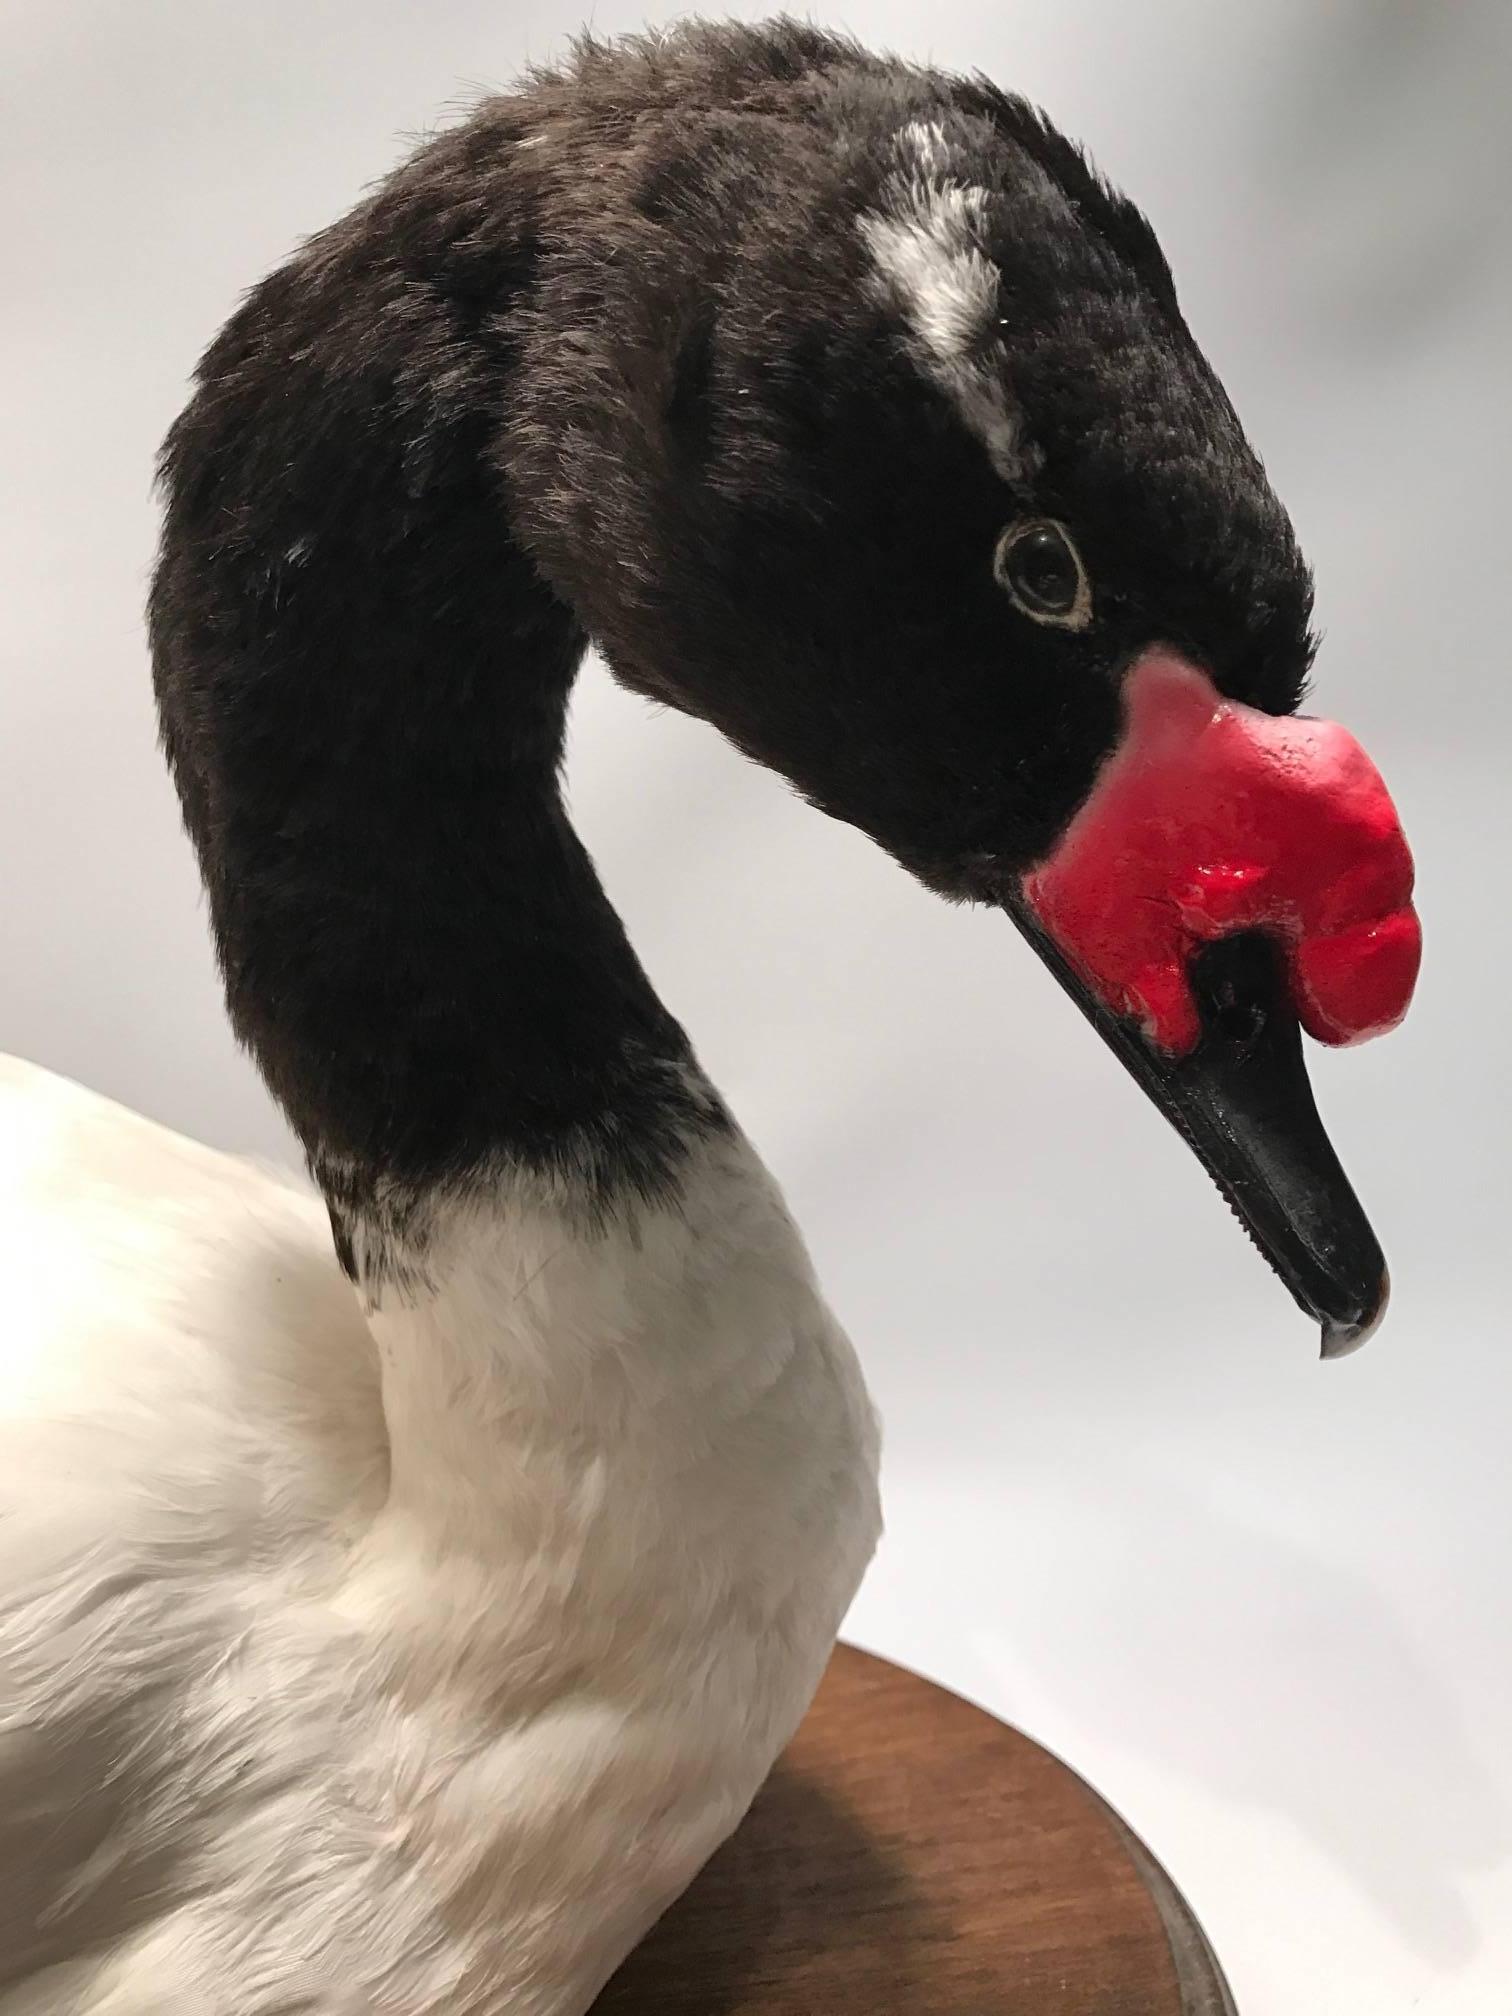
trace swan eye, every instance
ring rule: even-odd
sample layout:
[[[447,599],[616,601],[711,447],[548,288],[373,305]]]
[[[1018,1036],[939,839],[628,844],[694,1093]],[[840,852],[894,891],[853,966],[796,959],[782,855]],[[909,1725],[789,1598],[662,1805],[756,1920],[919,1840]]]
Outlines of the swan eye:
[[[1001,536],[994,557],[994,575],[1021,611],[1037,622],[1078,630],[1085,628],[1091,618],[1091,591],[1086,569],[1070,536],[1061,525],[1048,519],[1016,523]]]

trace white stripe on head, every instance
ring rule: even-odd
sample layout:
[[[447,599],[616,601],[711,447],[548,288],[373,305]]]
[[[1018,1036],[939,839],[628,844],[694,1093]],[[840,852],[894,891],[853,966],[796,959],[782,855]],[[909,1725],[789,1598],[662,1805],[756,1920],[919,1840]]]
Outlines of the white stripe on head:
[[[913,122],[896,136],[901,170],[886,183],[883,211],[864,214],[859,226],[877,267],[876,290],[906,314],[919,362],[985,446],[994,470],[1007,481],[1032,473],[1039,456],[1023,437],[1020,418],[1009,399],[1002,347],[994,335],[1000,273],[985,252],[987,191],[953,176],[954,153],[939,124]]]

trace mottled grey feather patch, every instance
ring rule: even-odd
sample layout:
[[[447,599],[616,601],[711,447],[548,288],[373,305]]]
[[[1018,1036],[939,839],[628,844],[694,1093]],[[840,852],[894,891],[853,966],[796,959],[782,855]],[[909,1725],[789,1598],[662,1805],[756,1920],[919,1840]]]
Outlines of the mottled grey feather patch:
[[[1024,437],[1021,418],[1008,395],[1005,354],[995,335],[1000,274],[984,250],[988,191],[953,174],[954,154],[940,124],[915,122],[901,129],[896,143],[901,167],[886,185],[883,210],[864,214],[859,226],[878,270],[874,282],[880,295],[903,312],[910,326],[913,351],[929,376],[985,446],[994,470],[1007,481],[1021,480],[1037,466],[1038,454]]]

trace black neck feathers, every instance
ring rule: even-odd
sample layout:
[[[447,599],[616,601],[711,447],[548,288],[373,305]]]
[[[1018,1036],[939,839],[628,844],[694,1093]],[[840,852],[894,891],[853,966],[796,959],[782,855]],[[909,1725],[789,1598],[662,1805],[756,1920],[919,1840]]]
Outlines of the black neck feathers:
[[[256,290],[203,359],[196,394],[164,447],[165,529],[149,613],[163,738],[205,879],[232,1020],[293,1122],[327,1191],[345,1207],[462,1178],[500,1155],[602,1186],[655,1186],[692,1111],[707,1112],[682,1033],[656,999],[564,813],[557,782],[567,693],[586,640],[514,540],[505,485],[489,454],[515,361],[501,323],[535,256],[518,202],[486,246],[477,235],[490,181],[458,135]]]

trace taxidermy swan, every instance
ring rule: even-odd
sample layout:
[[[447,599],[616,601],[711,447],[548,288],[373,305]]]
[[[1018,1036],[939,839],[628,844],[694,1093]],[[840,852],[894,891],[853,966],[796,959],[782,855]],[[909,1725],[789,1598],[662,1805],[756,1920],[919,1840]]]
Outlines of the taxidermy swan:
[[[1286,518],[1186,327],[1149,226],[1024,102],[787,23],[594,46],[437,140],[251,294],[209,350],[162,459],[166,517],[150,622],[164,743],[203,871],[231,1017],[301,1138],[319,1198],[18,1064],[6,1068],[0,1611],[0,2011],[5,2016],[573,2015],[735,1825],[808,1703],[878,1531],[875,1428],[860,1376],[773,1184],[640,969],[564,812],[557,780],[569,683],[589,639],[631,688],[702,716],[945,894],[1005,908],[1195,1147],[1334,1352],[1360,1341],[1384,1303],[1382,1259],[1310,1105],[1296,1025],[1335,1042],[1387,1027],[1405,1008],[1417,955],[1408,855],[1375,771],[1342,730],[1293,717],[1310,657],[1308,577]]]

